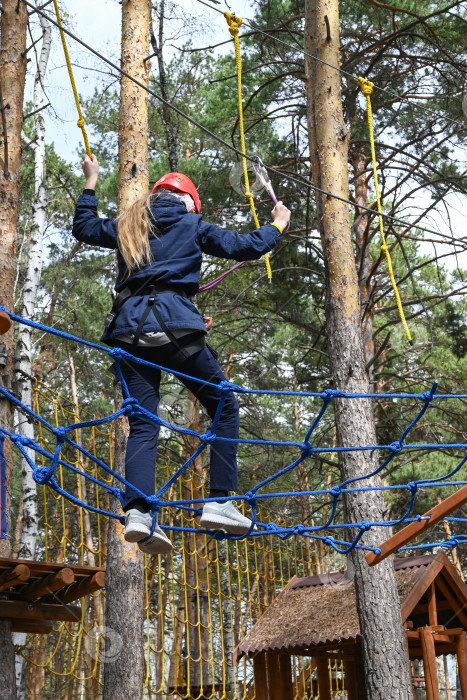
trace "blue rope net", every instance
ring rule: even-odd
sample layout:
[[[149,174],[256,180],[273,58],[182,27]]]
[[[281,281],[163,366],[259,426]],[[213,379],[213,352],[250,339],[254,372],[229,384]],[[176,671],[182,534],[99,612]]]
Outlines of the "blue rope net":
[[[364,533],[374,527],[389,527],[421,520],[424,516],[413,514],[417,496],[422,489],[443,485],[453,487],[466,485],[467,481],[451,481],[467,462],[467,443],[407,443],[406,439],[433,402],[448,399],[467,399],[466,394],[436,394],[437,382],[433,383],[431,390],[418,394],[405,393],[375,394],[346,393],[326,388],[322,393],[252,389],[241,387],[226,380],[212,385],[219,391],[220,401],[210,428],[202,434],[188,428],[176,425],[146,410],[130,394],[119,365],[125,359],[198,382],[205,381],[137,358],[118,348],[111,349],[15,315],[0,307],[12,320],[105,353],[112,358],[122,387],[123,401],[119,409],[107,416],[59,427],[55,427],[1,386],[0,391],[18,409],[50,431],[55,440],[55,448],[53,452],[43,448],[34,440],[0,427],[0,440],[8,437],[31,467],[34,480],[39,484],[45,484],[75,505],[125,522],[123,517],[83,502],[60,486],[55,476],[58,465],[63,466],[106,490],[122,503],[124,487],[129,486],[150,505],[153,513],[153,530],[158,512],[162,507],[189,510],[194,517],[201,515],[202,505],[211,499],[199,499],[166,501],[164,497],[172,485],[184,475],[200,454],[215,440],[232,441],[243,444],[292,448],[297,454],[296,458],[280,470],[264,479],[243,495],[231,496],[230,500],[242,501],[251,508],[253,514],[251,530],[244,535],[236,536],[220,531],[213,532],[195,528],[171,526],[162,526],[166,531],[207,532],[217,540],[274,535],[283,539],[298,535],[319,540],[343,555],[357,548],[380,554],[379,548],[363,545],[360,541]],[[144,416],[155,424],[175,432],[191,436],[199,440],[199,446],[154,495],[148,496],[129,483],[101,460],[71,438],[73,431],[108,424],[121,416],[139,415]],[[351,400],[356,398],[415,400],[422,404],[414,418],[402,433],[399,439],[388,444],[359,446],[314,446],[311,439],[335,397]],[[301,442],[218,437],[215,432],[226,398],[230,392],[283,397],[312,397],[322,404]],[[371,472],[345,480],[331,488],[288,492],[262,492],[264,488],[294,470],[304,461],[318,454],[377,450],[387,454],[378,467]],[[436,478],[420,479],[401,485],[364,486],[364,482],[385,470],[393,459],[402,452],[411,450],[430,451],[461,450],[464,455],[449,472]],[[390,491],[403,490],[409,497],[409,503],[402,517],[392,520],[373,522],[336,523],[337,509],[344,495],[365,491]],[[258,507],[264,499],[285,498],[290,496],[323,497],[329,503],[327,521],[319,525],[296,524],[292,527],[281,526],[271,522],[264,524],[257,520]],[[119,482],[120,487],[113,487],[62,459],[62,448],[66,445],[71,446]],[[457,535],[447,540],[401,547],[398,551],[441,547],[452,548],[467,541],[467,535]],[[325,533],[351,529],[356,533],[350,542]],[[48,462],[50,466],[37,466],[27,450],[34,451]],[[456,523],[467,523],[465,518],[445,518]]]

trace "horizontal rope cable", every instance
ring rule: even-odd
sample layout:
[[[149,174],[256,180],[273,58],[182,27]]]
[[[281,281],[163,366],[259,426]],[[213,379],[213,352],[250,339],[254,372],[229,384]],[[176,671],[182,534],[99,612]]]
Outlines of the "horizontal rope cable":
[[[242,151],[230,144],[184,112],[173,104],[129,74],[116,64],[91,47],[65,27],[61,27],[64,32],[85,48],[119,73],[126,77],[159,101],[171,109],[205,133],[239,156],[243,157]],[[303,179],[297,174],[292,175],[285,171],[281,171],[281,177],[310,190],[315,191],[343,202],[378,217],[378,212],[373,208],[360,205],[331,192],[326,191]],[[382,212],[382,217],[397,224],[410,228],[414,227],[418,230],[451,240],[453,238],[435,230],[404,220],[386,213]],[[48,14],[40,10],[27,0],[21,1],[59,28],[58,23]],[[263,166],[271,173],[277,174],[277,170],[268,165]],[[246,154],[245,158],[251,162],[255,162],[253,157]]]

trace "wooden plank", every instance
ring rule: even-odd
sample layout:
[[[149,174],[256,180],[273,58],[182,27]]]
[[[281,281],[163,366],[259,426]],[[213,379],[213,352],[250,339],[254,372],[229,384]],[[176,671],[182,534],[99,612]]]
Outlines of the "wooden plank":
[[[423,659],[425,680],[426,696],[426,700],[440,700],[439,687],[437,671],[436,656],[433,635],[430,627],[420,628],[420,636]]]
[[[332,700],[330,681],[328,662],[328,659],[324,657],[318,657],[316,661],[317,661],[317,670],[318,682],[319,696],[320,700]]]
[[[31,634],[48,634],[54,631],[54,625],[52,621],[42,620],[14,620],[12,623],[12,632],[21,632]]]
[[[422,602],[413,609],[411,614],[416,615],[428,614],[428,604]],[[451,606],[449,604],[447,600],[440,600],[442,601],[437,601],[436,606],[438,611],[448,610]]]
[[[58,571],[50,574],[29,584],[21,590],[20,594],[22,599],[29,601],[33,601],[73,583],[75,578],[73,570],[67,566]]]
[[[91,594],[103,588],[105,584],[105,574],[102,570],[90,576],[82,579],[71,584],[54,596],[46,596],[42,602],[47,603],[56,601],[57,597],[62,603],[69,603]]]
[[[77,606],[64,605],[44,604],[35,602],[31,603],[20,601],[0,600],[0,618],[23,619],[56,620],[80,622],[81,618],[81,608]]]
[[[447,584],[441,576],[436,579],[436,584],[450,605],[452,610],[455,615],[459,620],[464,628],[467,628],[467,614],[464,608],[459,602],[459,601],[452,592]]]
[[[438,656],[444,655],[455,654],[456,652],[456,648],[454,643],[448,643],[444,644],[438,644],[436,648],[436,652]],[[410,646],[409,648],[411,660],[416,659],[421,659],[423,656],[423,651],[421,646]]]
[[[433,581],[427,591],[428,603],[428,608],[429,626],[436,626],[438,623],[437,611],[436,602],[436,595],[434,582]]]
[[[281,654],[279,657],[279,667],[281,688],[280,691],[280,696],[281,700],[294,700],[294,695],[292,679],[292,671],[291,656],[287,654]]]
[[[402,619],[404,623],[411,614],[413,610],[425,593],[428,588],[435,579],[443,567],[443,562],[436,558],[432,562],[426,569],[421,568],[417,580],[413,582],[413,585],[406,599],[402,602],[401,611]]]
[[[21,564],[27,565],[30,570],[30,574],[32,578],[41,577],[56,572],[66,566],[73,569],[76,578],[79,578],[83,576],[88,576],[98,571],[105,571],[105,567],[96,567],[50,562],[43,562],[25,559],[7,558],[0,558],[0,573],[6,569],[10,569],[15,566]]]
[[[12,568],[4,571],[0,576],[0,591],[2,591],[17,585],[23,583],[28,580],[30,576],[30,572],[29,567],[24,564],[20,564]]]
[[[466,640],[465,631],[456,638],[456,649],[459,679],[461,687],[461,698],[467,698],[467,640]]]
[[[254,681],[255,691],[255,700],[268,700],[267,674],[266,673],[266,659],[265,652],[262,652],[255,656],[253,660]]]
[[[373,566],[379,563],[392,554],[397,550],[427,530],[459,508],[467,502],[467,485],[460,489],[427,512],[423,517],[429,516],[429,520],[424,520],[416,521],[411,523],[384,542],[378,547],[381,551],[378,555],[371,551],[366,555],[366,559],[369,565]]]

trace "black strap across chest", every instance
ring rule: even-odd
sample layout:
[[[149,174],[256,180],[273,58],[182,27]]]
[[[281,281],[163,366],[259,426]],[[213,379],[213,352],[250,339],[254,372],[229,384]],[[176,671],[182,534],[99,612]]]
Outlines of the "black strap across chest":
[[[172,359],[172,363],[176,365],[180,364],[205,346],[205,340],[204,333],[200,332],[200,336],[192,340],[189,345],[182,346],[174,335],[172,331],[168,328],[156,306],[156,295],[163,293],[175,293],[188,298],[188,295],[182,290],[171,287],[155,285],[143,285],[138,287],[127,285],[118,294],[113,303],[112,308],[105,320],[105,327],[108,333],[111,331],[117,316],[126,301],[133,296],[143,296],[148,294],[148,303],[139,321],[133,340],[132,345],[137,346],[143,330],[144,324],[150,313],[153,313],[162,330],[177,350]]]

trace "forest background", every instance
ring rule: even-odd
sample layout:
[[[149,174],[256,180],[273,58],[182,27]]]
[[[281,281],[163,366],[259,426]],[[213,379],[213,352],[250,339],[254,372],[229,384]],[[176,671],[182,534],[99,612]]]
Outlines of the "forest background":
[[[466,238],[458,211],[465,209],[466,182],[465,159],[467,121],[462,107],[466,84],[467,18],[462,2],[426,2],[422,18],[416,3],[402,1],[395,10],[373,0],[340,3],[343,104],[350,137],[349,177],[354,216],[353,230],[368,370],[375,392],[426,391],[437,378],[440,393],[467,393]],[[324,318],[324,269],[313,194],[305,185],[289,180],[286,174],[298,174],[301,182],[309,181],[310,162],[307,132],[303,43],[303,1],[262,0],[250,4],[256,28],[244,27],[242,47],[247,150],[275,169],[274,188],[293,213],[291,231],[272,256],[273,282],[268,286],[263,262],[247,264],[197,301],[201,312],[215,319],[209,336],[232,382],[257,388],[322,391],[330,381]],[[45,166],[47,199],[40,280],[31,318],[96,342],[100,336],[115,276],[114,255],[77,244],[70,236],[75,199],[84,187],[76,157],[48,133]],[[154,2],[152,88],[226,141],[239,148],[236,76],[230,36],[209,38],[205,46],[228,40],[227,48],[201,48],[199,25],[211,22],[213,10],[198,6],[199,26],[180,3]],[[198,185],[205,219],[243,232],[253,229],[247,202],[230,184],[235,154],[150,97],[150,180],[174,168],[188,174]],[[33,338],[30,373],[58,392],[72,386],[79,405],[98,416],[112,411],[112,375],[104,371],[102,356],[38,333]],[[98,194],[100,215],[116,215],[118,78],[101,63],[102,81],[82,102],[92,150],[102,163]],[[304,436],[318,405],[312,400],[242,397],[242,435],[253,439],[294,440]],[[406,315],[416,341],[412,350],[406,345],[380,247],[377,218],[357,206],[375,207],[365,103],[356,80],[362,74],[377,85],[372,97],[383,207],[408,225],[390,223],[387,234]],[[16,312],[24,314],[24,295],[29,285],[28,266],[37,229],[31,204],[34,200],[34,151],[25,144],[37,140],[37,114],[26,118],[21,191],[20,240],[16,285]],[[466,405],[447,403],[432,408],[413,437],[424,442],[467,442]],[[394,461],[382,476],[388,485],[448,473],[454,454],[413,451]],[[297,472],[274,483],[274,490],[326,489],[340,481],[336,455],[330,453],[305,461]],[[289,450],[253,445],[241,449],[239,464],[241,493],[292,460]],[[275,498],[263,505],[264,517],[313,524],[325,519],[328,503],[292,496],[279,503]],[[399,437],[414,414],[414,404],[379,401],[375,404],[379,444],[388,444]],[[185,425],[193,407],[178,385],[166,377],[162,413],[172,421]],[[12,486],[13,551],[22,554],[24,511],[20,470],[15,471]],[[58,91],[64,96],[69,86],[61,77],[57,89],[52,70],[42,78],[49,117],[60,118]],[[176,463],[185,449],[183,436],[165,436],[159,459]],[[321,422],[314,443],[337,446],[332,413]],[[402,514],[411,496],[407,491],[394,491],[387,500],[388,518]],[[418,495],[418,513],[426,510],[450,491],[441,486]],[[207,257],[203,263],[202,284],[226,269],[227,263]],[[256,204],[261,222],[268,220],[271,203],[263,193]],[[44,31],[33,14],[30,23],[32,41]],[[29,50],[31,78],[35,75],[37,47]],[[444,539],[446,534],[441,523],[426,539]],[[202,430],[209,427],[202,413],[196,416]],[[51,38],[57,52],[61,49],[55,28]],[[71,60],[80,64],[84,51],[81,47]],[[462,523],[452,523],[452,534],[461,533]],[[120,52],[116,34],[111,59]],[[32,102],[25,107],[25,115],[35,111]],[[19,338],[17,354],[20,362],[23,350]]]

